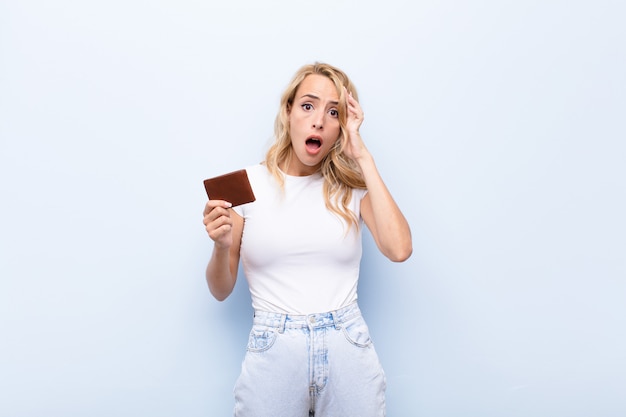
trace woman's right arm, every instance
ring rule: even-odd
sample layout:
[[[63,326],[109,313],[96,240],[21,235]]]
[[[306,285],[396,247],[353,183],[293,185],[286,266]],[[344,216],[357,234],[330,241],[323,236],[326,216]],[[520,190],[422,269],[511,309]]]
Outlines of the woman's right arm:
[[[217,300],[222,301],[232,293],[236,281],[240,254],[240,247],[244,221],[242,217],[230,209],[230,203],[220,200],[209,200],[205,206],[203,222],[209,236],[214,242],[213,252],[206,269],[206,279],[211,293]]]

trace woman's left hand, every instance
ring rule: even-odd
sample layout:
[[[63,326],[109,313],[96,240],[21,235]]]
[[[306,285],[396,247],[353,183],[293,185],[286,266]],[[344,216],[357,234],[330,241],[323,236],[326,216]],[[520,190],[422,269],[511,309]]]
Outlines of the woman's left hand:
[[[368,152],[359,133],[359,129],[364,119],[364,113],[359,103],[344,86],[344,92],[346,96],[347,110],[347,116],[346,127],[348,136],[346,139],[347,142],[343,152],[349,157],[357,161]]]

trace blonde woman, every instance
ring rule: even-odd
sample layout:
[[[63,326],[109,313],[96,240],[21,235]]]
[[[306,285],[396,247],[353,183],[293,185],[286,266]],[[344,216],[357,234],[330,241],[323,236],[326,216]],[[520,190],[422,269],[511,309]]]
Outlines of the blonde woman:
[[[382,253],[392,261],[401,262],[410,257],[412,246],[409,225],[387,189],[358,131],[364,119],[354,86],[344,72],[330,65],[318,63],[302,67],[295,75],[282,97],[275,123],[275,141],[268,151],[264,162],[246,169],[257,201],[232,208],[229,202],[209,199],[204,209],[204,225],[215,245],[205,273],[209,288],[215,299],[224,300],[234,289],[240,258],[250,288],[254,317],[242,370],[235,386],[235,417],[385,416],[385,377],[357,303],[357,286],[361,256],[361,226],[365,223]]]

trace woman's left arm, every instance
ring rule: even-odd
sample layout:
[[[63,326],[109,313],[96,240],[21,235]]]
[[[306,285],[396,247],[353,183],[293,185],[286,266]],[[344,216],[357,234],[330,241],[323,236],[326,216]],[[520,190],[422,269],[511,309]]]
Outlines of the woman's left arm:
[[[412,252],[412,242],[410,228],[407,221],[391,195],[378,171],[373,158],[365,146],[359,132],[360,126],[363,120],[363,113],[358,102],[346,90],[348,107],[347,128],[348,132],[347,145],[344,149],[345,154],[356,161],[362,172],[368,192],[361,202],[361,214],[379,249],[386,257],[395,262],[402,262],[409,258]]]

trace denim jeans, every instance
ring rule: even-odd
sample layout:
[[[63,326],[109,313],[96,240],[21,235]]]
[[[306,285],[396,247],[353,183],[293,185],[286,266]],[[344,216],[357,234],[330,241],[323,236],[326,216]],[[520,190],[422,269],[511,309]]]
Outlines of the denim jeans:
[[[385,376],[370,337],[368,328],[356,303],[339,310],[325,313],[305,315],[293,315],[256,311],[241,372],[235,386],[235,417],[385,417]]]

